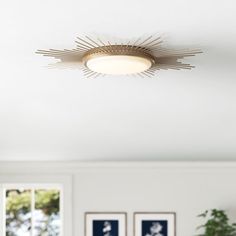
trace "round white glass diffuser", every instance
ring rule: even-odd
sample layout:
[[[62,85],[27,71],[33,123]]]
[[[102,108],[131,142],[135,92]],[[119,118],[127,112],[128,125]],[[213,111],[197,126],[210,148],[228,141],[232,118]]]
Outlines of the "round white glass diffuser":
[[[148,58],[139,56],[127,55],[99,55],[101,56],[89,58],[86,62],[86,66],[91,70],[98,73],[104,74],[117,75],[134,74],[146,71],[147,70],[152,66],[152,60]]]

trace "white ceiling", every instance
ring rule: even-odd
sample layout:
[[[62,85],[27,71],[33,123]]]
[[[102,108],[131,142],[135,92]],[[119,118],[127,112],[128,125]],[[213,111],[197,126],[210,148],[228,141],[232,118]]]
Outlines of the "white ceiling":
[[[144,1],[130,0],[101,0],[97,1],[85,0],[11,0],[1,1],[0,8],[0,114],[0,160],[213,160],[236,160],[236,0],[223,1],[211,0],[148,0]],[[128,78],[122,77],[114,78],[84,79],[80,71],[66,70],[50,70],[44,67],[51,60],[33,53],[38,49],[58,48],[73,48],[75,37],[88,33],[96,33],[118,37],[131,38],[150,33],[161,33],[172,46],[200,47],[205,53],[187,60],[197,67],[191,71],[160,71],[155,78]]]

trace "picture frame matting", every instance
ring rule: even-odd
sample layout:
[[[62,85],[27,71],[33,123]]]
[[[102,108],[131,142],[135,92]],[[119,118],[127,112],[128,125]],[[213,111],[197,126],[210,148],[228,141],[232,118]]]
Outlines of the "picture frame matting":
[[[156,235],[161,236],[176,236],[176,213],[174,212],[134,212],[133,217],[133,235],[136,236],[152,236]]]
[[[86,211],[84,220],[85,220],[84,226],[84,230],[85,236],[107,236],[111,235],[112,236],[127,236],[127,213],[125,212],[117,212],[113,211],[115,212],[87,212]]]

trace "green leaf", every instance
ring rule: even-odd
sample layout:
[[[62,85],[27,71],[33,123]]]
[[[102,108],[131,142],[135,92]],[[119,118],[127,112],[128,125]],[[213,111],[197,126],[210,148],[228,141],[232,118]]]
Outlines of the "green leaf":
[[[205,218],[206,220],[205,224],[203,224],[197,227],[197,230],[202,229],[204,232],[200,235],[203,236],[236,236],[236,223],[230,224],[229,223],[229,219],[224,210],[213,209],[212,210],[208,210],[197,216],[200,217]]]

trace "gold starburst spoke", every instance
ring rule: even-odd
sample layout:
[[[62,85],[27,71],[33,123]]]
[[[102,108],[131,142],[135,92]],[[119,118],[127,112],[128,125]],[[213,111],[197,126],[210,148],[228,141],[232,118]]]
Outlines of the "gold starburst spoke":
[[[36,53],[48,57],[52,57],[61,60],[49,65],[50,68],[63,68],[78,69],[82,70],[86,78],[96,78],[101,76],[117,74],[144,78],[147,77],[154,77],[157,70],[163,70],[174,69],[172,70],[191,69],[195,67],[186,63],[182,63],[180,60],[185,58],[194,56],[203,52],[199,49],[173,49],[162,46],[163,41],[161,37],[151,35],[144,37],[140,37],[134,40],[127,40],[126,43],[118,41],[108,40],[103,40],[99,37],[94,38],[86,35],[83,37],[77,37],[75,43],[76,43],[76,47],[72,49],[64,49],[60,50],[56,49],[41,50],[37,50]],[[121,71],[123,67],[125,71]],[[129,66],[134,69],[129,69]]]

